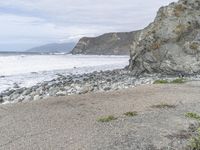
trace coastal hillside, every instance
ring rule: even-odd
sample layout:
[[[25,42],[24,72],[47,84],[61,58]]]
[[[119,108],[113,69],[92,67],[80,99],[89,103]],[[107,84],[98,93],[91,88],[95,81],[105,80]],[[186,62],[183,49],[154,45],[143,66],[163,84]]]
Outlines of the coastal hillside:
[[[68,53],[72,50],[76,43],[72,42],[70,43],[53,43],[40,46],[32,48],[26,51],[29,52],[33,52],[46,53],[50,53],[63,52]]]
[[[100,36],[96,37],[84,37],[80,39],[80,40],[73,50],[72,49],[72,54],[76,54],[95,55],[129,55],[131,47],[132,44],[135,40],[139,32],[140,31],[135,31],[133,32],[128,32],[114,33],[110,33],[104,34]]]
[[[156,20],[143,30],[141,31],[138,39],[134,41],[131,51],[131,58],[129,68],[137,74],[143,73],[144,72],[149,73],[153,73],[178,74],[193,74],[200,73],[200,0],[180,0],[176,3],[172,3],[168,6],[160,8],[155,19]]]

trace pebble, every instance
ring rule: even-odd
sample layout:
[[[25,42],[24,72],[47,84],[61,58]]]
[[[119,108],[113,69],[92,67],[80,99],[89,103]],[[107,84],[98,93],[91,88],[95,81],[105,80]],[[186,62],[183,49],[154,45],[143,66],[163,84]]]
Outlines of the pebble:
[[[47,82],[47,81],[40,83],[29,88],[19,88],[19,86],[16,90],[16,85],[14,89],[8,89],[0,93],[0,103],[4,102],[5,101],[10,101],[17,102],[26,101],[37,100],[47,98],[51,96],[63,96],[75,94],[84,94],[95,91],[95,92],[102,91],[109,91],[136,86],[134,85],[139,84],[144,84],[148,82],[148,83],[158,78],[157,77],[157,76],[144,77],[140,79],[140,78],[135,77],[130,71],[122,69],[121,70],[119,69],[120,70],[95,72],[86,74],[78,75],[69,75],[65,76],[59,74],[57,78]]]
[[[33,99],[34,100],[39,100],[41,97],[39,95],[35,95]]]
[[[63,96],[67,95],[67,92],[65,91],[60,91],[56,93],[56,96]]]

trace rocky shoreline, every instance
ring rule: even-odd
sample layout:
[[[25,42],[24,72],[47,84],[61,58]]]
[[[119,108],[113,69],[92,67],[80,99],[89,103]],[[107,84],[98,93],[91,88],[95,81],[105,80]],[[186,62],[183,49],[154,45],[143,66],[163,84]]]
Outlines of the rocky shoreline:
[[[20,87],[16,84],[13,89],[8,89],[0,93],[0,102],[3,103],[11,103],[35,100],[43,99],[54,96],[65,96],[75,94],[85,94],[89,92],[97,92],[110,91],[127,88],[133,87],[137,85],[144,84],[149,84],[151,83],[157,78],[156,75],[149,75],[145,76],[137,77],[129,71],[124,69],[118,69],[120,70],[107,71],[95,72],[87,74],[75,75],[69,75],[65,76],[60,74],[59,73],[57,78],[50,81],[46,81],[42,83],[40,83],[34,86],[26,88],[24,87]]]
[[[56,96],[65,96],[75,94],[85,94],[91,92],[98,92],[113,91],[121,89],[129,88],[144,84],[152,84],[155,80],[160,79],[173,78],[177,78],[177,76],[163,76],[159,74],[155,74],[149,75],[149,74],[138,76],[136,77],[132,72],[125,69],[117,69],[119,70],[107,71],[95,72],[87,74],[77,75],[69,75],[65,76],[60,74],[58,74],[58,78],[48,81],[43,82],[31,87],[26,88],[24,87],[20,87],[17,85],[12,89],[8,89],[0,93],[0,103],[8,103],[25,102],[35,100],[43,99]]]

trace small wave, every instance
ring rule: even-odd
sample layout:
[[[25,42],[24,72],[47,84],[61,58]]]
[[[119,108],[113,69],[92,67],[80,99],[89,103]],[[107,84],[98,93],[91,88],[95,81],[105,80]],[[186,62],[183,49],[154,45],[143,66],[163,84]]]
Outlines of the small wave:
[[[38,72],[31,72],[31,74],[38,74]]]

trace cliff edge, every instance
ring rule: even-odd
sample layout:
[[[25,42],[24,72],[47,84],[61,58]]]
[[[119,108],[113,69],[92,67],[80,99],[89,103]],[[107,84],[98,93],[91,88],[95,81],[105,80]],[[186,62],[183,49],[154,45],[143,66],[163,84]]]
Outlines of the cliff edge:
[[[96,37],[84,37],[80,39],[78,43],[72,51],[72,54],[76,54],[95,55],[128,55],[130,54],[131,46],[135,40],[139,32],[140,31],[136,31],[132,32],[128,32],[114,33],[110,33],[104,34],[100,36]]]

